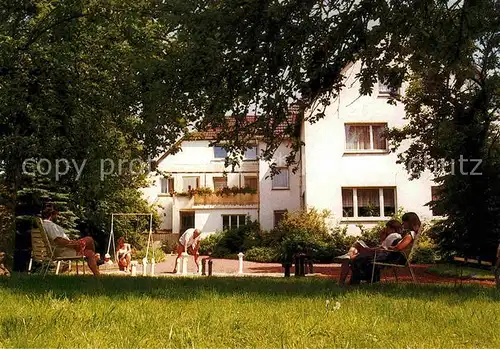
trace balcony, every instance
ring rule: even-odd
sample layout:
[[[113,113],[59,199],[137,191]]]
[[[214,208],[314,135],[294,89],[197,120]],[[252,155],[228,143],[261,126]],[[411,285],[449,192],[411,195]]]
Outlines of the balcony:
[[[259,201],[259,195],[256,193],[237,193],[235,194],[224,195],[208,194],[201,195],[199,194],[194,194],[194,206],[254,206],[258,205]]]

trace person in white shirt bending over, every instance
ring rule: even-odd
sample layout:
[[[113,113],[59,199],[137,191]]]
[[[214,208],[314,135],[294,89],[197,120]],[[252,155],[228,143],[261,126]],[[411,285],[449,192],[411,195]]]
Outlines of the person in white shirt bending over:
[[[179,239],[177,246],[177,256],[175,261],[173,273],[177,273],[177,262],[184,252],[194,255],[194,260],[197,267],[197,273],[199,270],[198,258],[199,256],[198,251],[200,247],[201,235],[201,231],[194,228],[190,228],[183,233]]]

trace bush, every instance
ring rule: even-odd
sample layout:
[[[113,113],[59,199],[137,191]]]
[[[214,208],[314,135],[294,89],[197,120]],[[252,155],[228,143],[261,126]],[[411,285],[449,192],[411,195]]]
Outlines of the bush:
[[[435,242],[430,233],[430,229],[432,225],[428,223],[423,223],[422,233],[418,239],[417,246],[414,248],[410,257],[411,262],[417,264],[431,264],[435,263],[437,259],[439,259],[437,251],[437,246]]]
[[[270,247],[252,247],[246,252],[245,257],[246,260],[250,261],[266,263],[274,262],[278,262],[280,255],[278,250],[274,248]]]
[[[434,264],[436,261],[436,252],[434,248],[430,247],[425,247],[417,246],[413,251],[411,257],[411,262],[415,264]]]
[[[305,253],[311,256],[313,260],[321,262],[331,262],[335,256],[345,253],[354,240],[353,238],[347,236],[346,232],[347,228],[336,227],[332,229],[328,226],[327,221],[330,217],[330,213],[326,210],[320,211],[314,209],[296,211],[290,214],[286,214],[283,219],[273,233],[274,237],[277,241],[280,248],[281,257],[281,261],[291,261],[295,253]]]
[[[215,250],[216,246],[220,243],[220,241],[223,237],[223,233],[221,232],[217,232],[215,233],[210,235],[200,241],[200,248],[199,253],[202,255],[207,255]]]
[[[253,247],[261,246],[262,240],[260,234],[260,227],[258,222],[247,219],[246,224],[237,228],[215,233],[202,240],[200,244],[200,254],[210,254],[214,257],[223,258],[235,258],[236,253],[247,251]]]
[[[155,263],[163,262],[166,258],[166,255],[164,251],[160,248],[154,248]],[[137,260],[141,265],[143,259],[146,255],[146,248],[138,250],[136,250],[136,252],[132,254],[132,260]],[[148,263],[151,263],[151,260],[153,256],[153,252],[150,247],[148,259]]]

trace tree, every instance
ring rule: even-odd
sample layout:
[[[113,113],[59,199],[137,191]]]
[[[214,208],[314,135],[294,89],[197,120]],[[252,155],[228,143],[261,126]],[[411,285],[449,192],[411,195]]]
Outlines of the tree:
[[[43,0],[2,1],[0,9],[0,176],[7,192],[5,205],[10,212],[17,211],[19,215],[39,213],[41,208],[35,202],[40,194],[54,199],[53,193],[64,193],[69,209],[79,217],[71,217],[71,228],[84,223],[88,234],[98,235],[109,226],[109,211],[121,204],[120,212],[140,205],[143,209],[150,209],[135,191],[125,201],[121,196],[126,192],[136,190],[145,184],[145,173],[134,167],[117,168],[119,162],[144,158],[143,132],[138,114],[139,102],[136,95],[137,69],[147,54],[143,46],[132,49],[130,42],[142,40],[136,35],[152,35],[156,32],[143,12],[146,2],[113,1],[104,3],[100,1],[67,1],[58,3]],[[26,160],[44,161],[43,177],[38,170],[27,176],[23,167]],[[101,162],[108,158],[116,167],[103,178]],[[32,178],[43,179],[43,187],[33,186]],[[60,163],[63,176],[57,176],[55,165]],[[26,236],[23,231],[30,228],[18,226],[19,235]],[[84,167],[82,172],[75,170],[75,164]],[[68,162],[57,162],[63,158]]]
[[[498,6],[493,2],[482,2],[476,3],[465,1],[461,9],[434,10],[428,13],[429,21],[443,24],[438,26],[415,28],[414,45],[410,45],[412,57],[407,60],[412,73],[408,77],[410,86],[403,100],[409,125],[401,129],[394,129],[390,134],[395,148],[399,147],[404,139],[412,140],[406,150],[399,155],[400,161],[406,165],[411,177],[416,178],[424,171],[429,170],[434,174],[440,186],[437,200],[430,204],[446,213],[446,217],[433,228],[443,251],[493,260],[496,247],[500,238],[500,145],[498,141],[500,131],[498,127],[500,80],[499,50],[500,36],[498,29]],[[435,50],[425,52],[416,46],[418,42],[431,43]]]

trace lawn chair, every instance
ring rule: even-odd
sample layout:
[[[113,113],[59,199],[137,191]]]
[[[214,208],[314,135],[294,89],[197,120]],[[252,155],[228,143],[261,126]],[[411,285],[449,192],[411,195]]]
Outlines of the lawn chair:
[[[71,261],[75,261],[77,274],[79,274],[78,262],[82,261],[83,267],[83,274],[85,274],[85,257],[81,256],[73,257],[54,257],[55,250],[56,248],[50,242],[47,234],[44,229],[40,218],[36,218],[36,227],[31,230],[32,249],[31,258],[29,264],[28,271],[31,272],[33,260],[42,263],[42,268],[41,270],[45,276],[53,262],[57,262],[56,271],[56,275],[59,275],[60,266],[62,261],[68,261],[71,267]]]
[[[392,268],[396,281],[398,282],[397,274],[396,272],[396,268],[407,268],[410,272],[413,282],[417,283],[416,277],[412,267],[410,263],[410,257],[414,247],[417,243],[420,236],[421,231],[420,229],[416,237],[413,241],[411,245],[404,251],[391,251],[391,253],[399,253],[403,256],[404,260],[404,264],[390,263],[384,262],[380,262],[376,260],[378,251],[379,256],[381,252],[387,253],[387,250],[383,249],[379,249],[375,250],[374,257],[372,264],[373,264],[371,279],[371,283],[375,282],[374,281],[376,269],[377,266],[384,268]]]

